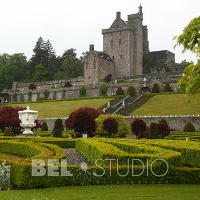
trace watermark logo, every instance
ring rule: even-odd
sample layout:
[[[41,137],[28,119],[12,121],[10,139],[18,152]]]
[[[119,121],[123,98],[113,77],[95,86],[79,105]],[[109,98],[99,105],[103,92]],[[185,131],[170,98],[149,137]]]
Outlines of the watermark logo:
[[[148,158],[145,163],[139,159],[127,159],[126,163],[123,167],[127,169],[121,172],[121,160],[117,159],[94,159],[94,164],[91,169],[88,163],[84,162],[79,163],[79,165],[74,169],[76,170],[72,172],[68,162],[66,159],[57,160],[55,159],[50,159],[46,162],[40,159],[36,159],[32,160],[32,176],[45,176],[43,175],[52,176],[67,176],[72,177],[75,182],[79,179],[84,182],[90,182],[92,177],[93,176],[98,177],[109,176],[113,176],[113,164],[115,167],[115,175],[117,171],[117,176],[122,177],[130,176],[135,177],[141,176],[145,174],[147,177],[151,173],[153,176],[160,177],[166,176],[169,170],[169,166],[166,160],[157,158],[157,159],[149,161]],[[158,168],[158,164],[162,165],[162,172],[156,171]],[[134,168],[140,166],[140,171]],[[124,164],[124,160],[123,163]]]

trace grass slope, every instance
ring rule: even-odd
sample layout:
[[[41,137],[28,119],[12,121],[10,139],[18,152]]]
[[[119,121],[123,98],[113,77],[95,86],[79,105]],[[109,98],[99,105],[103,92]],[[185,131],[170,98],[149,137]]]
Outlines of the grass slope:
[[[114,200],[112,199],[119,200],[199,200],[200,194],[200,185],[174,185],[176,184],[170,185],[159,184],[157,185],[116,185],[94,186],[79,186],[54,188],[31,190],[13,190],[2,192],[0,192],[0,199],[3,200],[92,200]]]
[[[51,118],[64,117],[68,116],[71,112],[81,107],[87,107],[98,108],[106,103],[111,100],[113,99],[111,98],[105,98],[83,99],[79,100],[55,101],[42,102],[30,103],[24,104],[26,103],[10,104],[12,106],[18,106],[25,107],[29,104],[31,109],[35,110],[39,112],[39,118]]]
[[[186,94],[169,94],[167,95],[156,95],[147,101],[144,105],[133,111],[130,115],[142,116],[145,115],[179,115],[200,114],[200,94],[190,97]]]

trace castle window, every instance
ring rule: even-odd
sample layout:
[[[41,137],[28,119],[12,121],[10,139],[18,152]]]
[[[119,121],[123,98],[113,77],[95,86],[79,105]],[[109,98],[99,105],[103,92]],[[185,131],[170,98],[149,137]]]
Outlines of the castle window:
[[[119,45],[121,45],[121,39],[119,39]]]
[[[124,56],[120,55],[120,59],[124,58],[122,57]]]

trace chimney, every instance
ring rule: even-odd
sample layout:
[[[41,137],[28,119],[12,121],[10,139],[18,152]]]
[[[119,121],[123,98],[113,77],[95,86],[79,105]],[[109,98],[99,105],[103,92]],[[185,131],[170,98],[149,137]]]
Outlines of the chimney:
[[[93,52],[94,50],[94,45],[92,43],[89,47],[89,52]]]
[[[116,19],[120,19],[121,17],[121,12],[116,12]]]

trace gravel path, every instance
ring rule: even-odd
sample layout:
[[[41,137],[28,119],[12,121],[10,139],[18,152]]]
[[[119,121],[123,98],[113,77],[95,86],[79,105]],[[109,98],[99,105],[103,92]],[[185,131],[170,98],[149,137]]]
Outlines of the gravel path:
[[[67,156],[67,160],[68,164],[81,165],[83,163],[89,164],[88,163],[87,159],[85,159],[82,155],[77,152],[75,148],[63,148],[63,149]]]

